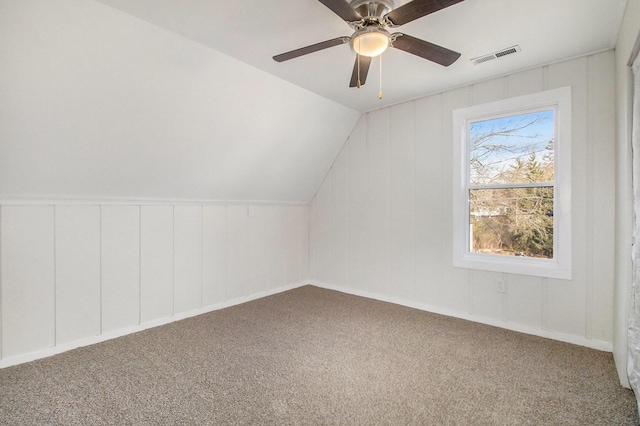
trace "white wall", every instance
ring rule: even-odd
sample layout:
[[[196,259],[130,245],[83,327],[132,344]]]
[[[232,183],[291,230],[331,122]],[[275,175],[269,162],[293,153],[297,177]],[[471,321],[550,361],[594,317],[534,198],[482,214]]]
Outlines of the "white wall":
[[[311,203],[311,253],[313,282],[319,285],[364,295],[611,351],[613,335],[613,313],[615,166],[615,72],[613,52],[606,52],[550,65],[475,84],[368,113],[358,123]],[[569,281],[455,268],[452,264],[452,109],[564,86],[572,86],[572,173],[573,279]],[[495,283],[499,277],[507,280],[507,293],[497,293]]]
[[[308,207],[304,205],[140,204],[105,204],[43,203],[20,204],[4,202],[0,207],[0,367],[37,358],[244,301],[307,283],[309,267]]]
[[[628,64],[632,51],[640,32],[640,0],[628,0],[623,21],[620,29],[615,51],[616,75],[616,210],[615,281],[613,353],[621,383],[628,388],[629,383],[626,371],[627,357],[627,329],[631,296],[632,266],[631,260],[633,204],[632,180],[631,122],[633,83],[631,71]]]
[[[0,198],[127,199],[270,201],[308,203],[359,117],[360,113],[287,82],[198,43],[92,0],[0,0]]]

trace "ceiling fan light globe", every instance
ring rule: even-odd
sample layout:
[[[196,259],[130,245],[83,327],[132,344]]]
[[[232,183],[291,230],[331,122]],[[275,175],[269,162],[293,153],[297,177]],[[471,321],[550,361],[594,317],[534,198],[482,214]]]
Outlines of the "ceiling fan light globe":
[[[351,40],[351,48],[359,55],[373,57],[380,55],[388,48],[390,43],[389,38],[389,33],[386,31],[377,29],[373,31],[364,31],[354,34]]]

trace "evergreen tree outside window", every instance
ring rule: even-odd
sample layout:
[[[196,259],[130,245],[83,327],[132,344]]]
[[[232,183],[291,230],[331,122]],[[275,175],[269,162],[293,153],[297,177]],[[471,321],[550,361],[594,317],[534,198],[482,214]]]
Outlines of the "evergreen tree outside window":
[[[564,88],[454,111],[454,171],[454,266],[550,277],[571,279],[570,165],[570,88]]]
[[[478,253],[486,253],[510,256],[514,255],[553,259],[554,166],[555,109],[539,111],[484,120],[469,122],[469,201],[470,251]]]

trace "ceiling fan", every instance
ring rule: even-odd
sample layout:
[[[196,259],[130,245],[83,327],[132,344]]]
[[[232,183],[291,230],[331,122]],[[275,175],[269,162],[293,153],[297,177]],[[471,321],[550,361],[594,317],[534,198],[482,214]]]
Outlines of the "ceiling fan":
[[[344,20],[355,31],[350,37],[346,36],[336,38],[297,49],[274,56],[274,61],[281,62],[338,45],[349,43],[353,51],[357,54],[350,82],[349,87],[359,87],[365,83],[372,58],[380,55],[389,47],[393,47],[445,66],[449,66],[459,58],[461,54],[438,45],[399,32],[391,34],[387,29],[400,26],[422,17],[458,3],[465,0],[414,0],[394,9],[393,0],[318,0]]]

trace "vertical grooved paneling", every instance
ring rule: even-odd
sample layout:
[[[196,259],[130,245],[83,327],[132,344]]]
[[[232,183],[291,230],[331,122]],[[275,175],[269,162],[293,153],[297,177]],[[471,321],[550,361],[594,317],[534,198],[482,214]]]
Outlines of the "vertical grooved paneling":
[[[374,291],[372,274],[371,269],[369,266],[371,261],[372,255],[371,251],[372,235],[371,236],[372,221],[371,208],[372,206],[370,194],[371,188],[371,176],[372,174],[369,169],[370,168],[369,164],[370,162],[369,158],[371,149],[370,136],[371,135],[370,128],[370,115],[368,112],[365,116],[365,143],[366,165],[366,185],[364,189],[366,199],[365,203],[367,215],[366,218],[367,219],[365,232],[366,232],[367,255],[366,259],[367,275],[366,273],[367,280],[366,287],[368,291],[372,292]]]
[[[509,320],[508,301],[508,295],[510,291],[509,284],[509,274],[502,274],[502,278],[504,281],[507,290],[504,294],[503,292],[502,303],[502,321],[504,322],[508,322]]]
[[[315,263],[317,258],[317,250],[316,246],[318,239],[315,233],[317,225],[316,226],[317,220],[316,214],[317,210],[317,204],[316,193],[310,203],[310,207],[309,234],[309,273],[310,279],[319,279],[316,273]]]
[[[249,259],[248,249],[249,245],[247,206],[235,205],[227,207],[228,215],[227,228],[228,236],[227,240],[228,248],[227,256],[228,260],[228,287],[227,292],[229,299],[234,299],[245,296],[248,288],[248,278],[247,263]]]
[[[57,330],[58,326],[57,307],[58,294],[57,281],[58,283],[56,253],[57,252],[56,241],[57,228],[56,223],[56,215],[57,209],[53,205],[53,245],[52,249],[53,257],[53,309],[52,324],[53,344],[50,346],[54,346],[58,343]]]
[[[370,221],[369,226],[369,244],[370,290],[375,293],[384,294],[392,293],[389,288],[390,268],[390,205],[389,136],[389,108],[368,113],[367,123],[368,129],[368,174],[369,178],[368,193],[368,209]]]
[[[104,303],[103,298],[104,291],[103,284],[103,250],[102,221],[103,223],[102,214],[102,208],[100,205],[99,210],[100,226],[99,230],[100,246],[99,251],[100,255],[100,259],[99,263],[100,267],[100,286],[99,299],[100,303],[99,307],[100,321],[100,334],[104,333],[103,314],[104,316],[103,307]]]
[[[595,124],[593,90],[594,86],[593,63],[593,58],[591,55],[587,60],[586,72],[587,86],[586,94],[587,104],[587,110],[586,155],[586,163],[588,170],[586,178],[586,187],[591,190],[587,191],[585,215],[586,215],[586,232],[585,232],[587,259],[586,258],[585,307],[585,336],[591,340],[593,334],[592,330],[593,296],[593,285],[594,261],[593,257],[594,249],[594,233],[588,231],[593,230],[594,218],[593,192],[595,171],[594,166],[594,130]]]
[[[316,194],[316,202],[314,210],[314,235],[316,240],[314,258],[314,278],[322,282],[331,283],[331,227],[331,190],[332,172],[330,171]]]
[[[504,76],[502,79],[502,97],[503,99],[509,97],[509,95],[510,81],[509,76]]]
[[[507,300],[506,307],[506,316],[510,322],[524,325],[536,328],[542,328],[543,308],[543,285],[542,283],[545,278],[530,276],[504,274],[507,278],[507,289],[506,296]]]
[[[266,230],[266,240],[263,249],[263,254],[266,260],[266,279],[262,291],[266,291],[272,288],[284,285],[285,281],[285,259],[289,253],[288,248],[288,231],[290,228],[297,229],[297,221],[295,216],[290,217],[289,214],[292,209],[284,206],[270,206],[270,213],[267,217]],[[276,253],[272,252],[271,247],[277,247]]]
[[[203,271],[202,286],[203,292],[202,299],[203,306],[210,306],[215,304],[224,302],[226,300],[227,262],[227,241],[226,206],[203,206],[202,241],[202,251],[203,255],[202,262]]]
[[[443,307],[451,310],[468,313],[470,309],[469,274],[467,269],[452,267],[453,243],[453,217],[452,213],[453,197],[453,177],[450,166],[454,160],[452,143],[461,143],[461,141],[453,141],[453,123],[452,110],[469,106],[471,87],[463,87],[455,90],[443,93],[442,102],[442,139],[441,143],[443,146],[441,162],[445,165],[441,180],[442,188],[442,197],[439,203],[434,203],[434,206],[444,209],[445,213],[441,224],[443,235],[442,249],[444,254],[442,287],[443,285]],[[444,143],[442,141],[452,141]]]
[[[256,229],[258,229],[254,224],[256,220],[255,218],[256,210],[254,206],[247,206],[247,234],[245,266],[247,269],[247,278],[243,296],[245,296],[251,293],[251,289],[255,287],[255,277],[259,275],[262,268],[254,263],[255,256],[254,255],[254,250],[256,234]]]
[[[412,254],[413,270],[413,300],[418,300],[423,293],[419,290],[418,277],[417,255],[418,251],[417,235],[418,233],[417,213],[418,197],[418,185],[417,180],[418,174],[417,170],[418,166],[418,162],[416,154],[418,150],[417,146],[420,135],[418,133],[419,129],[418,120],[418,103],[415,99],[412,103],[413,105],[413,129],[414,137],[412,142],[413,146],[413,158],[411,162],[413,167],[414,174],[413,179],[413,195],[414,233],[414,249]]]
[[[281,257],[282,279],[282,284],[291,284],[299,281],[300,271],[300,248],[298,245],[300,230],[300,216],[298,207],[282,208],[282,230],[280,237],[283,252]]]
[[[95,205],[63,202],[56,205],[0,205],[0,355],[2,359],[23,356],[28,353],[51,355],[54,347],[69,347],[89,339],[100,339],[100,335],[136,330],[152,321],[167,321],[176,313],[197,312],[201,307],[222,304],[230,300],[270,291],[305,280],[309,277],[309,210],[308,206],[274,205],[251,206],[256,215],[250,223],[247,206],[161,205]]]
[[[616,152],[614,139],[615,129],[615,96],[614,77],[615,73],[614,52],[608,52],[592,56],[591,97],[592,114],[589,120],[593,121],[591,138],[593,150],[591,160],[592,185],[591,189],[592,217],[593,222],[589,229],[592,236],[592,249],[589,262],[592,266],[591,322],[591,335],[594,340],[613,341],[614,303],[615,250],[611,250],[615,245],[615,209],[610,207],[616,204],[615,188]]]
[[[369,249],[368,244],[368,221],[369,213],[367,207],[368,203],[367,199],[368,193],[367,164],[366,115],[363,115],[357,124],[349,138],[347,146],[348,154],[348,174],[347,178],[348,186],[347,200],[348,204],[348,230],[348,277],[349,287],[363,291],[369,288],[368,268]]]
[[[444,195],[442,191],[450,191],[444,185],[442,176],[451,169],[443,160],[445,147],[441,142],[443,138],[443,110],[442,95],[435,95],[416,101],[415,185],[415,231],[416,299],[420,302],[441,308],[443,301],[443,266],[451,260],[451,254],[444,251],[444,240],[451,237],[444,234],[443,224],[446,220],[447,211],[442,205]]]
[[[56,344],[66,343],[100,334],[100,206],[55,206],[55,273],[56,281],[55,288]]]
[[[139,312],[139,277],[140,259],[139,240],[140,210],[138,206],[102,206],[101,222],[102,242],[101,240],[102,278],[102,321],[103,333],[137,325],[140,319]]]
[[[174,206],[174,260],[175,264],[174,275],[174,310],[175,314],[191,311],[201,307],[201,300],[202,288],[201,275],[202,269],[201,265],[202,253],[201,243],[202,239],[202,206]]]
[[[54,283],[55,277],[54,266],[54,209],[50,206],[3,206],[0,226],[1,230],[2,296],[3,304],[2,317],[3,358],[48,348],[54,345],[54,329],[55,325],[54,308]]]
[[[172,316],[175,315],[176,284],[175,275],[175,268],[176,264],[175,257],[175,223],[176,205],[171,206],[172,210],[172,270],[172,291],[171,300],[172,304],[171,306],[172,312]]]
[[[296,278],[294,282],[299,283],[303,283],[306,279],[304,271],[304,258],[306,250],[305,248],[304,241],[308,241],[308,238],[305,238],[305,230],[303,226],[303,219],[304,211],[302,207],[299,206],[295,208],[297,214],[298,224],[296,233],[297,239],[297,243],[295,249],[298,254],[297,261],[297,273]]]
[[[508,88],[505,96],[509,98],[526,95],[543,91],[544,83],[544,71],[542,67],[533,69],[512,74],[507,77],[508,81]]]
[[[541,278],[542,283],[541,288],[541,296],[542,300],[541,309],[541,330],[549,330],[549,323],[548,319],[549,317],[548,313],[549,309],[549,295],[548,286],[549,288],[548,278]]]
[[[500,100],[504,99],[504,78],[495,78],[497,79],[490,80],[475,84],[472,87],[472,100],[474,102],[469,105],[477,105]]]
[[[394,173],[392,166],[392,158],[391,154],[392,150],[391,143],[391,111],[390,108],[387,115],[386,130],[387,155],[386,159],[388,171],[386,184],[387,192],[386,197],[387,203],[386,207],[387,211],[387,249],[388,254],[385,260],[387,264],[386,267],[387,274],[385,278],[385,282],[386,292],[396,293],[395,284],[392,279],[393,249],[393,236],[392,231],[393,225],[392,208],[393,210],[392,191],[392,177]]]
[[[249,255],[247,266],[249,273],[249,285],[247,289],[247,294],[253,294],[265,290],[269,279],[271,263],[278,263],[276,272],[281,281],[281,262],[282,244],[281,239],[274,239],[274,232],[279,226],[279,209],[272,206],[255,206],[253,209],[254,215],[248,218],[249,224]]]
[[[138,236],[138,257],[139,261],[138,270],[138,283],[139,281],[138,290],[139,294],[138,295],[138,324],[141,324],[143,322],[142,317],[142,206],[138,206],[138,227],[139,231]]]
[[[52,218],[53,236],[50,248],[53,261],[52,293],[52,298],[53,302],[52,311],[50,314],[49,332],[51,336],[49,340],[49,347],[53,347],[57,344],[56,331],[57,318],[56,315],[56,244],[56,213],[55,206],[51,205],[50,208]]]
[[[3,357],[3,296],[2,298],[3,290],[3,254],[2,256],[3,251],[2,247],[3,235],[2,225],[3,211],[4,207],[0,204],[0,361]]]
[[[225,225],[225,269],[225,279],[224,288],[225,300],[230,300],[229,293],[229,210],[229,206],[225,206],[225,219],[224,217]]]
[[[496,284],[498,279],[503,279],[504,273],[479,270],[470,270],[470,284],[472,284],[471,308],[474,315],[485,318],[490,318],[496,320],[502,320],[503,314],[503,305],[504,293],[496,292]]]
[[[345,192],[345,215],[346,227],[344,231],[346,243],[344,249],[345,254],[346,258],[346,278],[345,284],[348,286],[351,281],[351,277],[350,264],[351,264],[349,246],[350,246],[349,231],[350,227],[349,216],[350,218],[349,211],[350,204],[349,201],[349,172],[350,166],[348,150],[347,144],[344,145],[343,150],[346,164],[345,177],[346,182],[344,190]]]
[[[542,90],[549,90],[549,66],[545,66],[543,67],[542,68]]]
[[[300,257],[301,267],[299,281],[307,283],[311,279],[310,266],[310,207],[308,206],[299,206],[298,208],[300,216],[300,244],[299,242],[301,256]]]
[[[141,206],[141,215],[140,249],[141,257],[140,268],[141,322],[146,322],[161,318],[172,316],[174,303],[173,297],[174,257],[174,211],[172,206]]]
[[[389,124],[390,128],[389,137],[390,181],[390,279],[391,289],[397,297],[406,300],[415,300],[416,293],[415,284],[415,172],[414,164],[415,152],[415,102],[407,102],[390,108],[389,115]]]
[[[346,144],[337,157],[331,171],[331,273],[330,282],[335,285],[344,286],[348,286],[348,230],[349,226],[348,221],[348,150]]]
[[[585,336],[586,310],[586,288],[588,263],[587,246],[587,236],[591,231],[587,226],[587,216],[588,212],[587,195],[591,190],[588,186],[588,176],[590,172],[587,167],[588,159],[588,123],[587,110],[588,102],[587,65],[588,59],[584,57],[548,66],[548,79],[549,89],[572,86],[572,126],[571,179],[572,261],[573,267],[571,280],[548,279],[547,319],[550,330],[567,334]]]
[[[347,159],[339,157],[311,205],[313,278],[319,281],[359,291],[367,291],[382,298],[407,300],[495,323],[504,323],[508,327],[529,329],[609,343],[612,339],[614,254],[610,249],[614,243],[615,164],[614,129],[614,52],[605,52],[516,73],[367,113],[354,129],[346,144]],[[453,179],[451,171],[453,157],[452,140],[452,113],[454,109],[535,93],[565,86],[572,87],[572,220],[573,280],[565,280],[455,268],[452,264],[453,213]],[[505,294],[495,291],[498,278],[508,283]],[[346,257],[349,268],[343,273],[339,265]],[[348,187],[346,197],[341,193],[345,179]],[[363,156],[366,163],[366,173],[362,171]],[[342,251],[346,240],[347,254]],[[346,210],[346,221],[340,214]]]
[[[304,276],[302,271],[304,262],[303,258],[305,251],[303,244],[304,237],[303,217],[304,211],[301,206],[292,206],[283,209],[284,229],[282,233],[283,241],[283,260],[282,268],[283,284],[288,285],[303,282]]]
[[[227,296],[227,300],[231,299],[230,294],[230,247],[229,242],[231,238],[230,225],[230,215],[229,206],[225,206],[225,250],[226,256],[225,269],[226,273],[225,292]]]
[[[474,315],[474,309],[473,311],[474,303],[474,281],[473,276],[474,278],[474,272],[479,272],[481,271],[476,271],[469,269],[465,272],[467,272],[467,294],[465,299],[466,305],[466,310],[468,314]]]
[[[200,205],[200,299],[199,303],[200,307],[205,306],[203,302],[204,298],[204,248],[203,244],[204,240],[204,207]]]

